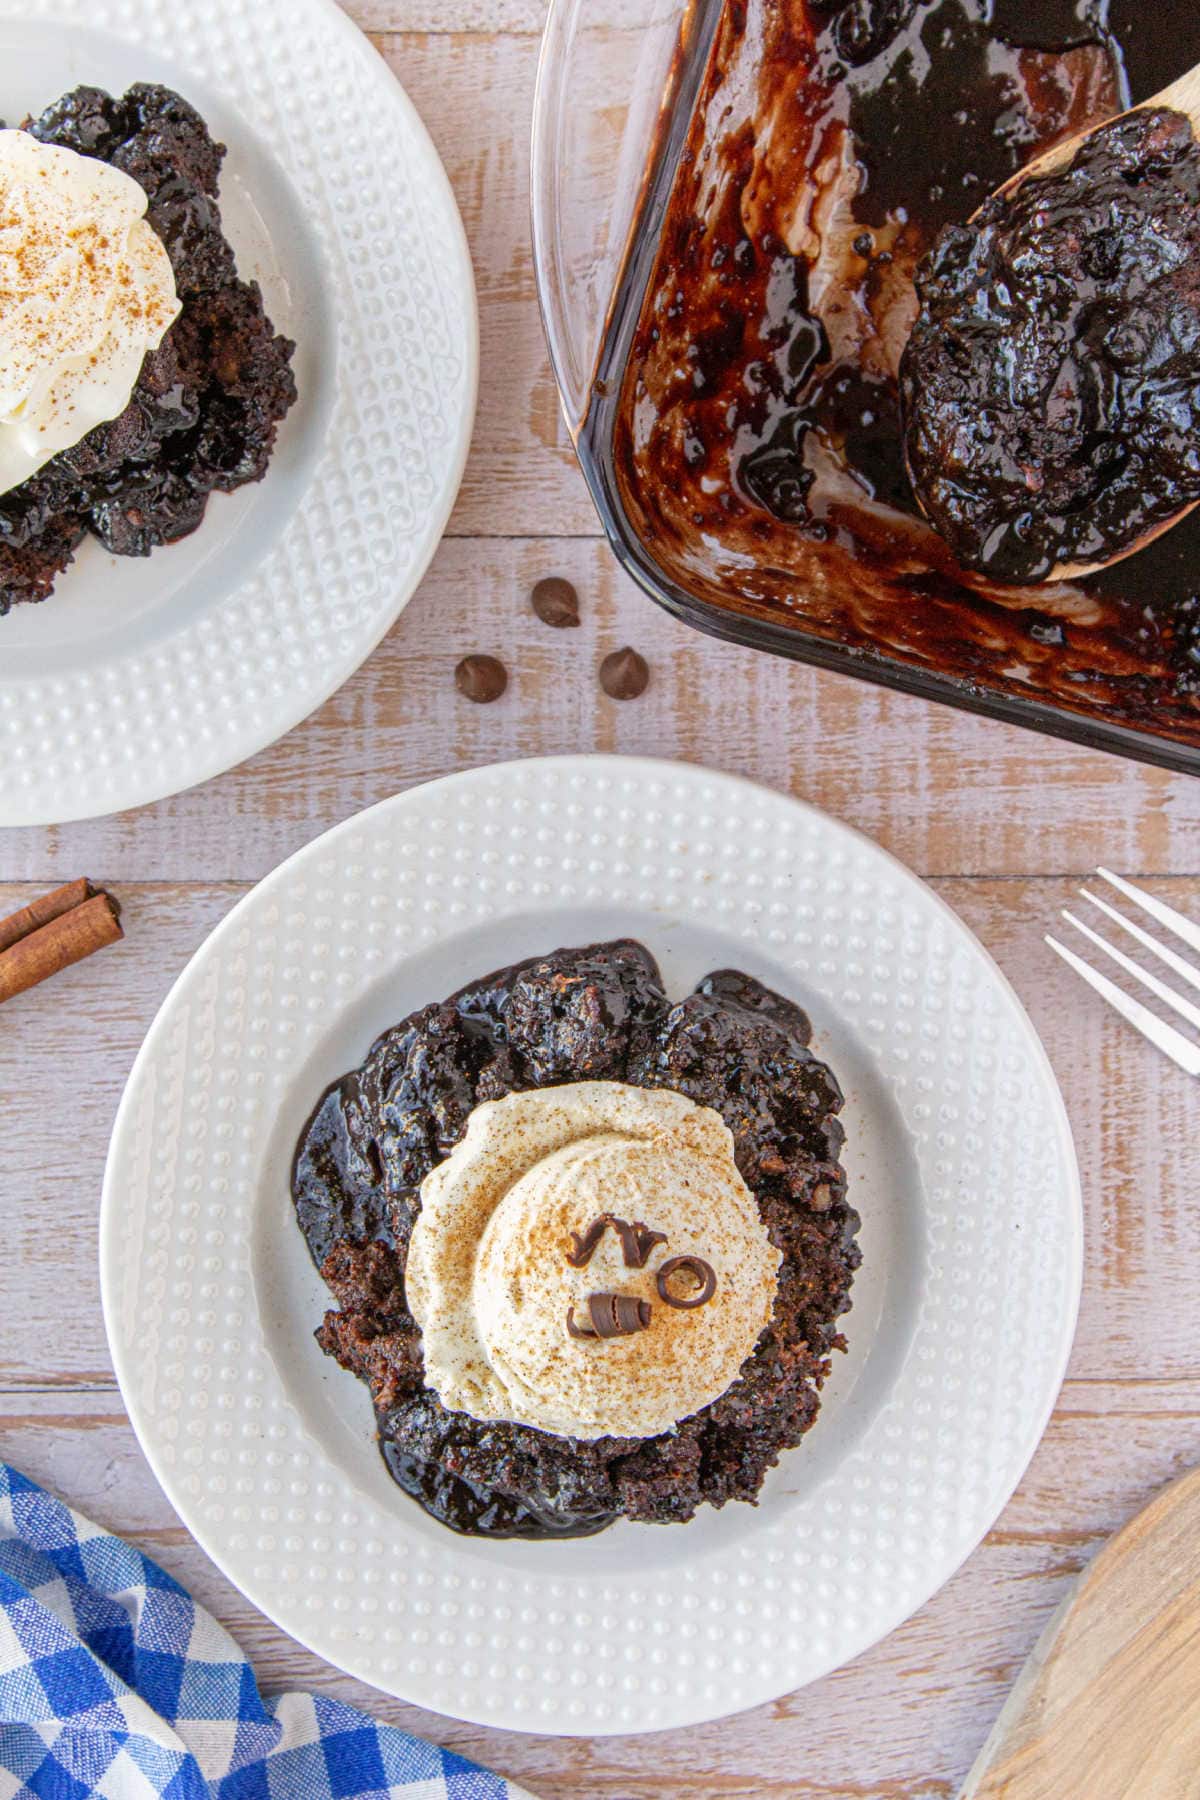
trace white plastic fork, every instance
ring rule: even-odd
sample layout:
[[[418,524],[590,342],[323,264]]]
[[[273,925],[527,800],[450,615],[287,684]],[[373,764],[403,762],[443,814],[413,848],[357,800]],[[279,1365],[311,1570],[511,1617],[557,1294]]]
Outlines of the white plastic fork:
[[[1190,1075],[1200,1075],[1200,1046],[1133,997],[1053,936],[1046,935],[1046,943],[1131,1024]],[[1064,908],[1062,917],[1134,979],[1200,1033],[1200,1004],[1186,997],[1121,951],[1072,912]],[[1080,894],[1193,988],[1200,991],[1200,970],[1175,950],[1085,887]],[[1200,926],[1155,896],[1102,867],[1097,872],[1102,879],[1168,929],[1192,949],[1200,953]]]

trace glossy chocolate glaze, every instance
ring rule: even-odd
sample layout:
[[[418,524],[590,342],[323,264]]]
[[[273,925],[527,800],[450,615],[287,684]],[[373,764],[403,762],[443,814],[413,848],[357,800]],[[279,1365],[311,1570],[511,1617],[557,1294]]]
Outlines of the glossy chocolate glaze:
[[[639,557],[676,607],[718,633],[760,629],[765,640],[786,649],[789,628],[809,639],[809,655],[825,641],[886,681],[900,664],[924,690],[1025,700],[1200,747],[1200,520],[1196,516],[1105,575],[1074,586],[1008,587],[965,570],[916,510],[902,456],[896,370],[916,313],[913,272],[942,226],[968,217],[998,184],[1044,146],[1156,91],[1200,56],[1200,10],[1151,8],[1126,0],[724,0],[657,234],[645,227],[618,301],[580,451],[596,467]]]
[[[946,226],[916,273],[920,313],[903,355],[900,375],[907,467],[923,511],[965,565],[1013,582],[1044,582],[1057,566],[1105,563],[1200,498],[1200,151],[1188,117],[1164,108],[1139,108],[1100,127],[1083,139],[1067,167],[1023,180],[1011,194],[994,194],[967,224]]]

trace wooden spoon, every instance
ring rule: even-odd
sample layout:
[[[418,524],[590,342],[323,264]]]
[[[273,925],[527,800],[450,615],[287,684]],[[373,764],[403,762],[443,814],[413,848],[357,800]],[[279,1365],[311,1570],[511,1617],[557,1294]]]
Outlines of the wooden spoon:
[[[1200,1470],[1173,1483],[1101,1550],[1049,1624],[1017,1682],[958,1800],[1194,1800],[1200,1787]]]
[[[1077,580],[1114,565],[1144,548],[1171,529],[1200,504],[1198,499],[1183,507],[1176,513],[1150,527],[1131,543],[1100,562],[1059,564],[1044,578],[1045,582]],[[1027,179],[1054,174],[1069,164],[1082,144],[1102,126],[1113,122],[1109,119],[1062,139],[1018,171],[996,190],[998,197],[1009,198]],[[1199,65],[1146,101],[1118,117],[1127,117],[1138,110],[1166,108],[1189,117],[1195,138],[1200,142],[1200,69]],[[921,497],[915,482],[914,489],[919,504]]]
[[[1029,178],[1053,174],[1070,162],[1082,144],[1098,130],[1113,123],[1112,118],[1097,122],[1085,129],[1059,140],[1012,175],[995,191],[998,196],[1007,198]],[[1190,119],[1195,137],[1200,141],[1200,64],[1157,94],[1116,117],[1127,117],[1139,110],[1168,109],[1184,115]]]

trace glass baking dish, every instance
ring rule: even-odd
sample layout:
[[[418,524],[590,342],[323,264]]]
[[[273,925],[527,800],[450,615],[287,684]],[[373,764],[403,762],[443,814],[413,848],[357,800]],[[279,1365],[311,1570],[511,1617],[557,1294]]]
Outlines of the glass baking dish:
[[[922,218],[967,216],[1002,173],[1053,137],[1149,94],[1200,57],[1200,9],[1183,0],[962,0],[550,0],[535,100],[532,176],[534,250],[540,303],[564,413],[607,537],[622,564],[656,602],[705,632],[1187,773],[1200,772],[1200,512],[1152,547],[1091,583],[1005,589],[961,570],[917,515],[893,470],[875,481],[873,457],[892,467],[884,417],[898,346],[886,323],[904,315],[902,247],[923,252]],[[830,347],[868,288],[837,277],[862,252],[876,292],[891,283],[881,323],[856,316],[857,350],[884,400],[878,418],[858,394],[852,432],[874,426],[859,468],[832,468],[827,429],[800,415],[817,385],[828,413]],[[753,363],[731,376],[711,348],[741,334],[790,364],[770,443],[735,465],[744,426],[700,432],[703,405],[680,388],[681,375],[730,399],[726,421],[742,417]],[[939,32],[949,44],[983,44],[981,67],[1020,88],[1002,132],[992,119],[974,140],[952,90],[913,95],[914,68],[931,84]],[[722,301],[721,326],[689,331],[687,278],[709,305],[717,264],[731,248],[729,187],[733,168],[753,170],[736,193],[735,248],[769,270],[741,310]],[[909,20],[884,57],[841,68],[827,40],[896,16]],[[820,91],[820,129],[851,150],[836,168],[856,167],[848,206],[827,161],[781,154],[787,119],[814,144]],[[850,130],[869,102],[890,119],[886,166],[874,167]],[[774,337],[779,269],[801,268],[806,292],[799,319]],[[1051,14],[1076,20],[1070,44],[1038,36],[1036,24]],[[1111,24],[1126,60],[1101,54],[1088,34],[1097,20]],[[1001,16],[1018,21],[1011,54],[987,39]],[[805,87],[818,66],[826,87]]]

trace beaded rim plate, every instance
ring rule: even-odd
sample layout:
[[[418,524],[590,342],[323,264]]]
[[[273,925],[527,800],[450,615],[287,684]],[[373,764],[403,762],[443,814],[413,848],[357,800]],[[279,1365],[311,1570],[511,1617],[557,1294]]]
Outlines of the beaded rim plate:
[[[265,481],[212,499],[199,531],[141,561],[110,556],[88,538],[46,602],[15,607],[0,626],[0,826],[60,822],[136,807],[220,774],[285,733],[325,700],[363,661],[406,605],[439,541],[460,483],[475,414],[479,336],[471,261],[453,193],[426,129],[388,66],[332,0],[217,0],[181,9],[153,0],[26,0],[19,17],[0,20],[0,117],[18,119],[83,81],[119,92],[136,80],[160,80],[184,93],[228,147],[221,188],[222,215],[243,276],[259,279],[273,324],[295,340],[299,401],[286,419]]]
[[[1050,1415],[1072,1340],[1081,1274],[1081,1196],[1070,1131],[1050,1065],[1027,1016],[993,962],[942,900],[874,844],[813,808],[742,780],[683,765],[600,756],[525,761],[452,776],[392,798],[325,834],[276,870],[233,909],[179,978],[139,1053],[118,1114],[106,1172],[101,1227],[102,1293],[114,1365],[136,1431],[159,1480],[195,1538],[254,1603],[308,1647],[377,1687],[443,1713],[500,1727],[558,1733],[632,1732],[693,1723],[759,1703],[812,1680],[857,1655],[924,1603],[986,1533],[1019,1479]],[[621,1523],[591,1539],[531,1544],[468,1540],[433,1522],[389,1480],[377,1451],[367,1390],[318,1352],[311,1336],[328,1300],[294,1222],[287,1182],[294,1143],[321,1090],[405,1013],[516,957],[628,933],[650,945],[675,996],[715,966],[741,966],[801,1001],[846,1092],[846,1161],[865,1257],[818,1423],[768,1478],[759,1506],[732,1505],[671,1528]]]

